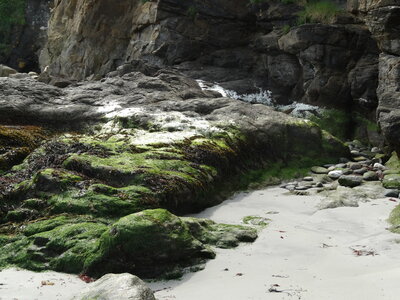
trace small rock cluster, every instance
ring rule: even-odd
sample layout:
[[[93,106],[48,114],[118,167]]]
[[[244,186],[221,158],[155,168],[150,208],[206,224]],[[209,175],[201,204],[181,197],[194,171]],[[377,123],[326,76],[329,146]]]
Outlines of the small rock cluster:
[[[365,147],[359,142],[355,140],[347,143],[351,154],[351,159],[344,158],[340,158],[338,164],[326,164],[322,166],[314,166],[311,168],[312,176],[305,177],[300,180],[282,184],[281,187],[297,194],[307,194],[306,190],[313,189],[317,192],[328,190],[335,190],[338,186],[342,186],[352,188],[361,185],[362,183],[376,181],[383,181],[383,186],[387,189],[384,196],[391,197],[399,197],[399,191],[396,187],[397,178],[398,174],[393,174],[394,171],[383,165],[382,158],[385,156],[382,150],[377,147],[369,148]]]

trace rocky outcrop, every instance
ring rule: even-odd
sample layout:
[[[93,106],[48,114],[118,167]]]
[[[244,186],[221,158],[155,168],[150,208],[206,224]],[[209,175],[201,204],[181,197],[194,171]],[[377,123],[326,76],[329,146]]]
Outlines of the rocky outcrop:
[[[165,66],[172,66],[189,77],[218,83],[223,87],[241,94],[258,93],[260,89],[271,90],[274,101],[286,104],[292,101],[304,102],[344,110],[348,113],[356,111],[372,121],[377,102],[376,96],[378,59],[378,49],[368,30],[351,16],[338,17],[335,24],[328,25],[316,24],[296,26],[297,13],[304,8],[296,4],[286,4],[279,1],[251,4],[246,0],[232,2],[224,0],[206,2],[197,0],[185,1],[162,0],[158,1],[119,1],[117,6],[108,0],[92,2],[85,0],[73,1],[57,0],[49,23],[48,42],[41,55],[41,67],[47,70],[40,79],[61,86],[70,84],[69,80],[100,79],[118,68],[128,68],[132,71],[143,71],[140,65],[144,64],[155,69]]]
[[[131,272],[147,277],[157,276],[174,271],[175,267],[184,267],[214,256],[207,245],[230,247],[255,239],[254,231],[247,228],[223,226],[210,222],[178,218],[160,207],[179,214],[197,211],[220,202],[224,193],[237,189],[250,169],[271,168],[278,162],[280,168],[292,161],[296,166],[347,155],[347,149],[337,140],[311,122],[294,118],[263,105],[251,104],[228,98],[221,97],[218,93],[202,90],[196,81],[171,70],[160,70],[150,77],[139,72],[127,73],[121,69],[119,73],[95,82],[80,82],[63,89],[28,79],[1,78],[0,115],[11,124],[40,122],[42,126],[60,131],[53,139],[41,145],[22,162],[0,178],[0,267],[11,265],[37,270],[51,269],[75,273],[86,272],[98,276],[110,272]],[[74,134],[63,133],[73,129]]]

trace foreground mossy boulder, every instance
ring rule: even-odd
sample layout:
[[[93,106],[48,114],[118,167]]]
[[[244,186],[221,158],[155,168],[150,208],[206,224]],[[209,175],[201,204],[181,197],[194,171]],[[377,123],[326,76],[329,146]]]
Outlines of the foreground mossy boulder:
[[[0,269],[11,265],[40,271],[49,269],[58,271],[74,273],[88,273],[95,276],[100,276],[107,273],[127,271],[148,278],[159,276],[170,273],[175,274],[185,267],[202,262],[206,259],[214,258],[215,254],[210,245],[225,248],[235,247],[241,242],[253,242],[257,237],[256,230],[249,227],[234,225],[217,224],[209,220],[190,218],[180,218],[163,209],[147,210],[126,216],[113,223],[107,221],[86,216],[74,217],[64,215],[45,220],[40,220],[27,225],[14,236],[0,236]]]

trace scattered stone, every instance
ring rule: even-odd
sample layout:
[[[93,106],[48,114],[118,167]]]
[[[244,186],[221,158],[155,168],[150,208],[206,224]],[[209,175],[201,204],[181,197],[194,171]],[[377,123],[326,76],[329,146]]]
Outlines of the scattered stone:
[[[316,182],[316,187],[320,188],[324,186],[322,182],[318,182],[317,184]]]
[[[305,177],[302,179],[305,181],[313,181],[313,177],[309,176]]]
[[[343,186],[349,187],[353,187],[357,186],[361,184],[363,179],[361,176],[349,175],[342,175],[338,180],[339,184]]]
[[[386,170],[386,167],[383,165],[379,163],[374,163],[373,167],[376,169],[382,170]]]
[[[360,154],[361,153],[357,150],[351,150],[350,154],[351,152],[351,155],[355,156],[359,156]]]
[[[305,185],[303,186],[299,186],[295,187],[295,190],[300,190],[298,191],[306,190],[312,188],[312,186],[310,185]]]
[[[343,173],[343,175],[349,175],[353,173],[353,170],[349,168],[345,168],[341,170]]]
[[[372,153],[380,153],[381,151],[382,150],[377,147],[373,147],[371,150]]]
[[[356,170],[362,168],[362,165],[359,163],[349,163],[348,167],[353,170]]]
[[[330,171],[328,174],[329,177],[333,179],[337,179],[343,175],[343,171],[341,170],[332,170],[334,171]]]
[[[328,169],[327,169],[323,167],[317,166],[313,166],[311,169],[312,172],[318,174],[326,174],[328,173]]]
[[[358,157],[353,157],[353,160],[357,162],[362,162],[366,160],[367,159],[363,156],[356,156]]]
[[[338,163],[340,164],[336,164],[335,167],[338,168],[346,168],[347,166],[347,164],[345,163]]]
[[[363,179],[367,181],[375,181],[379,180],[379,177],[377,173],[373,171],[368,171],[363,174]]]
[[[323,167],[328,168],[334,166],[334,164],[327,164],[323,165]]]
[[[382,158],[378,157],[375,157],[371,160],[373,164],[377,163],[382,164]]]
[[[368,171],[369,170],[365,167],[358,169],[353,171],[353,173],[358,175],[362,175]]]
[[[393,197],[397,198],[399,197],[399,193],[400,193],[398,189],[390,189],[385,192],[385,197]]]
[[[290,191],[294,190],[296,187],[296,185],[286,185],[285,188]]]
[[[96,281],[90,284],[71,300],[107,299],[108,300],[154,300],[156,299],[151,289],[138,277],[128,273],[124,273],[120,274],[109,274],[105,275]]]
[[[349,161],[349,159],[348,158],[342,157],[343,158],[339,158],[339,162],[342,163],[348,163]]]

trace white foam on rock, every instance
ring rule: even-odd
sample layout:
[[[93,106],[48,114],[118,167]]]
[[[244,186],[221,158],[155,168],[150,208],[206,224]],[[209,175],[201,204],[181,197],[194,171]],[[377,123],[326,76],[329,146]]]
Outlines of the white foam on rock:
[[[233,99],[251,103],[255,103],[262,104],[272,107],[276,110],[280,111],[285,112],[295,117],[302,118],[308,118],[312,116],[319,116],[325,110],[322,108],[317,106],[301,103],[295,101],[290,104],[286,105],[279,105],[275,103],[272,96],[272,92],[268,90],[259,89],[259,93],[245,94],[239,94],[235,91],[226,89],[216,83],[211,84],[206,82],[202,80],[196,80],[202,90],[207,90],[219,92],[223,97],[228,97]]]
[[[215,83],[213,84],[209,84],[201,80],[196,80],[202,90],[207,90],[219,92],[223,97],[228,97],[233,99],[251,103],[256,103],[263,104],[269,106],[274,106],[274,104],[271,91],[267,90],[263,90],[260,88],[258,93],[239,94],[235,91],[226,89],[219,85]]]

